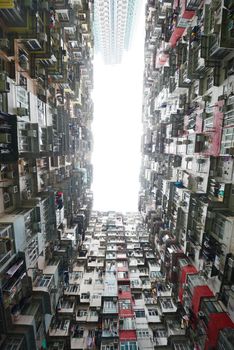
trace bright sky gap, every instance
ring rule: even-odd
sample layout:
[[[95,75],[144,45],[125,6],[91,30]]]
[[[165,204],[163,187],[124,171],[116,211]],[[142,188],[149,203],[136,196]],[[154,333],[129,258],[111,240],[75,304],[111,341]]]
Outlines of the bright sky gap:
[[[115,65],[105,65],[100,56],[95,55],[94,64],[94,90],[93,94],[94,106],[94,119],[92,127],[94,140],[94,147],[92,160],[94,168],[94,178],[93,182],[94,200],[94,210],[102,210],[133,211],[137,210],[139,185],[140,161],[140,154],[142,127],[141,121],[144,54],[144,2],[142,1],[141,7],[133,36],[132,44],[128,52],[125,53],[121,64]]]

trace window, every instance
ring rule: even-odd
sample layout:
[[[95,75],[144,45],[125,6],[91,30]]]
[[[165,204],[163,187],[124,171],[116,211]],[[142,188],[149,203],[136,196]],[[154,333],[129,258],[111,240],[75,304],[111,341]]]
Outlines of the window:
[[[104,304],[104,309],[112,309],[116,307],[116,304],[112,301],[105,301]]]
[[[190,347],[188,345],[180,343],[178,344],[179,343],[175,344],[174,345],[174,349],[177,350],[189,350]]]
[[[121,319],[120,317],[120,329],[123,330],[131,330],[136,328],[135,320],[131,318],[125,318]]]
[[[137,318],[145,317],[145,310],[141,309],[143,310],[137,310],[136,309],[135,314]]]
[[[118,278],[128,278],[128,272],[118,272]]]
[[[129,290],[130,292],[130,289],[128,285],[121,285],[121,287],[120,287],[122,291],[128,292]]]
[[[90,312],[90,316],[98,316],[98,314],[96,310],[91,310]]]
[[[84,332],[84,330],[78,326],[77,326],[74,331],[73,337],[76,338],[83,338]]]
[[[87,310],[78,310],[77,315],[79,317],[83,317],[87,316]]]
[[[214,81],[213,74],[210,74],[207,78],[207,90],[211,88],[213,85]]]
[[[41,50],[41,46],[38,40],[35,39],[31,39],[27,41],[27,45],[33,50]]]
[[[95,282],[96,285],[101,285],[102,283],[103,282],[99,279],[96,279]]]
[[[81,295],[81,299],[89,299],[90,298],[90,294],[88,293],[82,293]]]
[[[101,298],[101,295],[99,294],[93,294],[92,299],[96,299]]]
[[[153,330],[153,334],[155,338],[167,337],[167,334],[165,330],[163,329],[158,329],[154,331]]]
[[[149,337],[149,333],[148,329],[140,329],[142,330],[137,330],[137,334],[138,338],[145,338]]]
[[[225,225],[225,219],[222,219],[224,218],[218,216],[213,223],[213,230],[216,235],[221,238],[223,238]]]
[[[119,300],[119,305],[120,309],[130,309],[131,308],[131,304],[130,300],[121,300],[120,302]]]
[[[92,284],[92,278],[90,278],[85,280],[84,279],[84,284],[87,284],[85,285],[90,284],[88,285]]]
[[[149,309],[148,312],[149,316],[157,316],[158,314],[157,310],[153,309]]]
[[[125,342],[120,344],[120,350],[137,350],[137,343],[133,341],[128,341],[130,342]]]

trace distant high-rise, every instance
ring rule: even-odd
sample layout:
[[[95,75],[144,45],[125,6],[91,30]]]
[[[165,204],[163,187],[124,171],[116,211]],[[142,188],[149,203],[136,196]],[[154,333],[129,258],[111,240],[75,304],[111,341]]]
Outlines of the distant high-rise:
[[[116,64],[121,62],[123,51],[128,50],[131,40],[131,35],[133,30],[136,14],[138,0],[96,0],[94,3],[94,29],[95,47],[96,51],[102,53],[105,63],[110,64]]]

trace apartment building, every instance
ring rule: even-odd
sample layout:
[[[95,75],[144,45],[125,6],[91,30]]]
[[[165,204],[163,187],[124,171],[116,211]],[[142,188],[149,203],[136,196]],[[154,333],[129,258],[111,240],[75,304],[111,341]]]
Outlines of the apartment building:
[[[88,223],[92,204],[92,171],[91,156],[93,143],[91,129],[93,114],[93,104],[91,98],[93,83],[92,61],[93,57],[93,36],[91,28],[93,17],[93,5],[91,1],[80,0],[68,1],[55,1],[9,0],[0,2],[0,233],[0,349],[70,349],[70,322],[76,306],[75,288],[71,292],[64,290],[65,282]]]
[[[93,24],[95,43],[95,51],[101,54],[106,64],[116,64],[121,63],[124,51],[129,49],[132,38],[132,34],[137,23],[137,13],[139,6],[139,0],[118,0],[114,1],[108,0],[99,0],[94,2],[94,20]]]
[[[170,327],[165,330],[167,337],[165,349],[231,349],[234,323],[233,304],[234,263],[233,228],[234,207],[233,190],[233,102],[234,84],[233,71],[234,53],[233,30],[233,1],[205,1],[193,0],[165,1],[150,0],[146,2],[145,15],[146,34],[145,41],[145,61],[143,107],[142,165],[141,170],[141,190],[139,196],[139,208],[150,233],[150,240],[161,263],[160,271],[164,273],[166,283],[173,283],[173,294],[177,299],[180,310],[184,313],[183,319],[187,322],[184,341],[169,342]],[[227,340],[224,346],[224,333]],[[160,348],[159,344],[154,348]]]
[[[86,231],[85,238],[79,248],[79,253],[68,277],[65,289],[67,298],[69,291],[76,302],[75,310],[70,319],[71,334],[70,332],[71,349],[100,349],[104,350],[115,349],[127,350],[134,349],[178,349],[183,346],[192,350],[192,343],[187,333],[187,321],[182,305],[178,300],[174,283],[168,281],[166,272],[163,272],[163,262],[149,241],[150,233],[140,213],[92,212],[89,225]],[[59,304],[59,315],[63,309],[63,304]],[[223,317],[228,318],[228,314],[223,311]],[[227,328],[222,330],[227,333]],[[59,326],[55,324],[55,329]]]
[[[85,0],[5,0],[0,2],[0,301],[0,349],[7,350],[71,350],[91,349],[112,350],[190,350],[233,349],[234,335],[234,232],[233,169],[233,64],[234,60],[233,23],[234,1],[167,0],[147,0],[145,22],[146,22],[143,120],[141,184],[138,213],[92,212],[92,171],[91,156],[93,144],[91,129],[93,110],[91,95],[93,84],[93,36],[94,2]],[[125,2],[125,16],[129,18],[126,30],[129,38],[134,1]]]

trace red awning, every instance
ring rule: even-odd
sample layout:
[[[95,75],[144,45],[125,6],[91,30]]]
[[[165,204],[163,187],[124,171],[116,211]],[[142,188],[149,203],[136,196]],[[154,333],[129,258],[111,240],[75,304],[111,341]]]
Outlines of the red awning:
[[[185,30],[185,28],[180,27],[176,27],[178,28],[175,28],[171,36],[170,41],[169,41],[172,47],[175,47],[177,42],[182,36]]]
[[[195,314],[197,315],[198,311],[199,313],[201,298],[204,297],[210,297],[214,296],[213,293],[208,286],[204,285],[205,286],[198,286],[194,287],[194,290],[192,300],[192,307]]]
[[[132,299],[132,296],[131,291],[122,291],[120,292],[119,290],[118,297],[120,299]],[[121,288],[121,284],[119,288],[119,289]]]
[[[234,328],[234,324],[226,312],[223,313],[218,313],[210,314],[210,320],[208,325],[207,336],[207,340],[205,346],[205,350],[214,349],[218,348],[217,347],[217,343],[218,339],[219,331],[225,328]]]
[[[198,272],[196,268],[192,265],[187,265],[183,267],[182,266],[181,273],[180,281],[179,293],[178,295],[181,302],[183,301],[183,285],[186,281],[187,274],[194,274]]]
[[[182,15],[182,18],[188,19],[192,19],[194,16],[195,15],[195,11],[187,11],[185,10]]]
[[[120,330],[119,333],[119,337],[120,341],[129,340],[135,340],[137,339],[136,332],[135,330]]]
[[[134,312],[133,309],[119,309],[119,317],[132,317],[134,316]]]
[[[181,271],[181,275],[180,282],[182,284],[186,282],[186,278],[187,274],[194,274],[198,272],[196,268],[192,265],[187,265],[183,267],[182,267]]]

